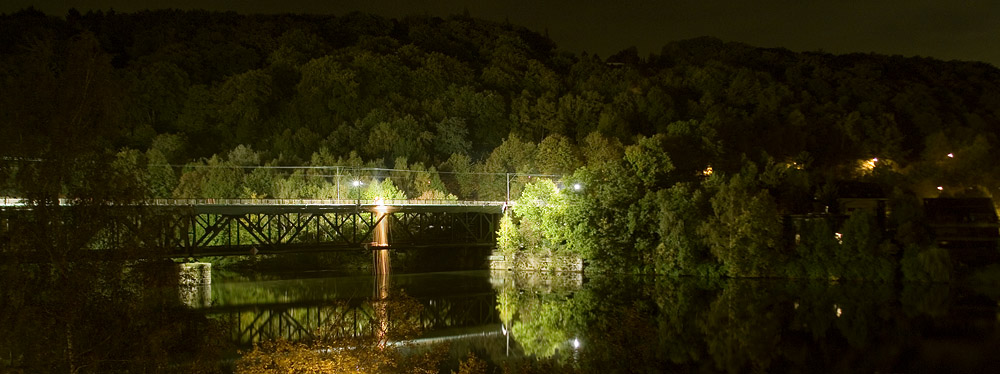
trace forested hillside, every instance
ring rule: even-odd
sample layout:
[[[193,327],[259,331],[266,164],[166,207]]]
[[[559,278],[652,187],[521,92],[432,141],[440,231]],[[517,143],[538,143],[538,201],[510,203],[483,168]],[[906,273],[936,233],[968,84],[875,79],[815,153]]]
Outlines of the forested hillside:
[[[353,193],[341,178],[363,178],[374,194],[416,198],[505,199],[507,173],[562,175],[551,188],[515,174],[511,187],[514,200],[523,191],[571,201],[562,213],[524,211],[516,219],[525,223],[511,245],[537,244],[580,255],[599,266],[660,272],[721,272],[734,276],[887,277],[881,270],[866,272],[852,265],[816,265],[838,255],[867,268],[894,259],[907,246],[919,247],[928,240],[911,216],[896,214],[888,232],[869,233],[871,216],[842,223],[865,233],[861,242],[842,241],[859,255],[829,254],[833,234],[807,249],[787,242],[781,217],[812,212],[832,205],[834,182],[849,180],[878,183],[900,213],[929,196],[988,196],[1000,186],[992,156],[1000,134],[1000,71],[989,64],[863,54],[841,55],[759,48],[707,38],[673,42],[644,57],[631,47],[607,58],[563,52],[543,34],[516,26],[460,16],[387,19],[358,12],[342,16],[260,15],[163,10],[125,14],[100,12],[52,17],[30,10],[0,17],[0,132],[4,195],[33,197],[126,195],[137,197],[333,198]],[[554,187],[580,181],[584,192],[569,196]],[[386,171],[351,176],[352,167],[380,168]],[[544,227],[551,220],[574,223],[558,229]],[[322,166],[331,168],[296,169],[276,167]],[[779,267],[776,262],[812,264]]]

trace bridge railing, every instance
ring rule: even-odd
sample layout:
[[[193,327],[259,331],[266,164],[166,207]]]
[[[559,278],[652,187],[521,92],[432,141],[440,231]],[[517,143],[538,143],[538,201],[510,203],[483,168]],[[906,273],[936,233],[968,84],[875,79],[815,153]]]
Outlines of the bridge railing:
[[[158,206],[236,205],[271,205],[292,206],[357,205],[379,205],[396,206],[411,205],[472,206],[497,206],[510,205],[511,203],[503,201],[427,199],[422,200],[414,199],[390,199],[386,200],[376,199],[260,199],[238,198],[213,199],[209,198],[200,198],[198,199],[152,199],[144,201],[145,205]],[[29,203],[25,198],[1,197],[0,206],[19,207],[25,206]],[[59,198],[59,205],[74,205],[74,199]]]
[[[19,198],[7,197],[3,197],[0,201],[0,206],[21,206],[25,205],[25,203],[24,199]]]
[[[354,205],[358,204],[365,205],[385,205],[389,206],[408,205],[433,205],[456,206],[502,206],[507,202],[501,201],[485,201],[477,200],[473,201],[453,200],[432,200],[398,199],[383,200],[379,199],[154,199],[146,202],[150,205],[166,206],[209,205],[270,205],[293,206]]]

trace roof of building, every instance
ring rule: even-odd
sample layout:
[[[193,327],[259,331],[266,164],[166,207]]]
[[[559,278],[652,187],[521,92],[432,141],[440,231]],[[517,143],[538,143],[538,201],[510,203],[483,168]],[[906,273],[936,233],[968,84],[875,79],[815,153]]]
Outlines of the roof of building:
[[[995,207],[991,198],[932,198],[934,199],[923,199],[925,214],[929,222],[963,222],[996,223],[998,220]]]
[[[854,198],[877,199],[885,199],[887,196],[881,187],[877,183],[850,181],[843,181],[836,184],[837,198]]]

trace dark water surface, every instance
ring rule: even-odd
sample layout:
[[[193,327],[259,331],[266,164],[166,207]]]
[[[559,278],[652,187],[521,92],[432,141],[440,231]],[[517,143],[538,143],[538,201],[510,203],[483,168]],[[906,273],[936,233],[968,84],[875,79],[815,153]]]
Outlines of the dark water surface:
[[[234,371],[255,345],[279,339],[308,342],[319,328],[329,337],[372,341],[376,337],[411,358],[431,351],[443,353],[442,373],[455,372],[471,353],[486,364],[487,372],[584,372],[607,373],[713,372],[846,372],[850,373],[997,372],[1000,367],[1000,287],[979,286],[776,280],[716,280],[638,276],[593,276],[475,271],[394,274],[382,277],[324,272],[295,272],[240,274],[215,269],[210,286],[177,288],[176,268],[158,265],[146,270],[90,265],[51,276],[46,264],[29,271],[0,273],[0,372],[29,373],[70,372],[176,373]],[[411,308],[393,308],[397,301]]]
[[[417,340],[418,344],[448,343],[451,360],[444,372],[457,369],[457,362],[472,352],[498,373],[505,367],[537,371],[636,372],[992,372],[1000,368],[997,291],[945,285],[858,283],[775,280],[712,280],[633,276],[606,276],[587,278],[577,275],[558,276],[481,271],[397,274],[382,278],[366,275],[346,276],[320,272],[231,277],[217,272],[211,287],[211,301],[194,309],[226,324],[229,342],[241,348],[272,338],[301,339],[325,323],[336,320],[344,334],[365,334],[373,325],[372,301],[380,299],[380,289],[407,294],[424,306],[418,321],[424,332]]]

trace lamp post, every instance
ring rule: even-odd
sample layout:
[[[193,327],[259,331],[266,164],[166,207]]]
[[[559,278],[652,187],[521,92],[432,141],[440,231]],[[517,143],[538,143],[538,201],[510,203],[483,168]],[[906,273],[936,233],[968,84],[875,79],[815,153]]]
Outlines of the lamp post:
[[[359,180],[355,180],[351,183],[355,189],[357,193],[356,198],[356,203],[359,207],[360,206],[360,202],[361,192],[360,187],[363,183]]]
[[[510,198],[510,173],[506,173],[506,200],[509,204]]]
[[[336,168],[336,172],[335,177],[336,175],[336,180],[337,200],[338,200],[337,204],[340,204],[339,200],[341,200],[341,192],[340,179],[341,175],[340,171],[341,169],[338,165]]]

